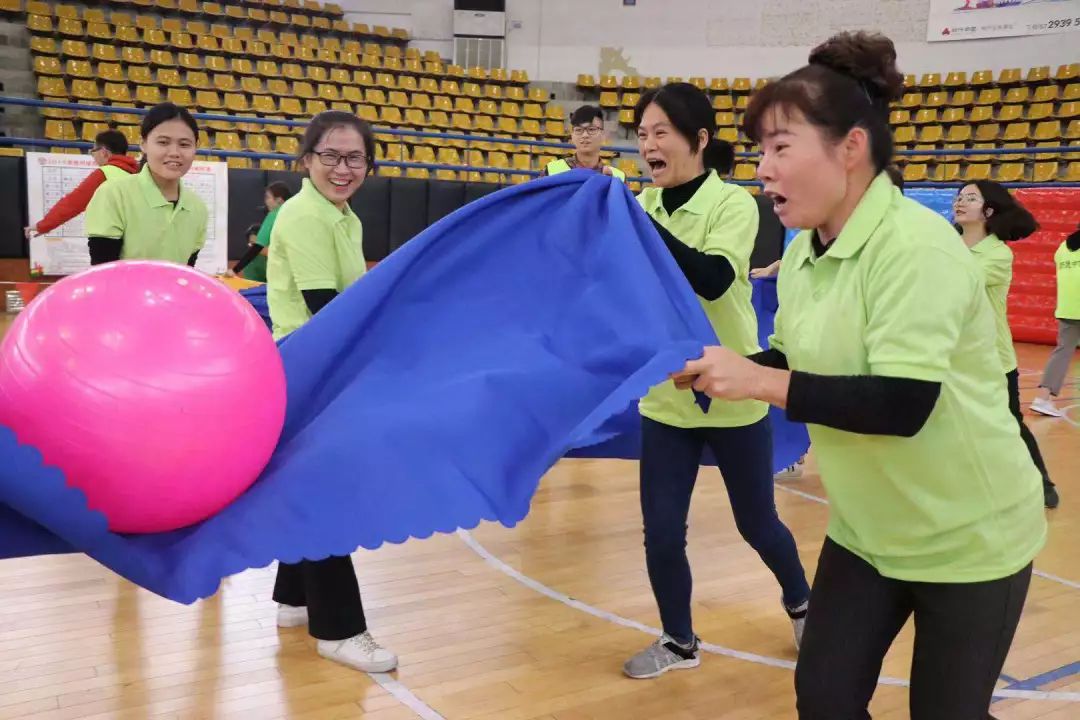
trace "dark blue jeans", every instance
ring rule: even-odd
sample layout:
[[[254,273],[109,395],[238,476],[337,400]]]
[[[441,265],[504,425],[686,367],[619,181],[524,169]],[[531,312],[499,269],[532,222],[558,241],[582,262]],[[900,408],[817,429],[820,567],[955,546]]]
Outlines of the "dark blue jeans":
[[[745,427],[680,429],[643,418],[640,472],[640,497],[643,515],[647,568],[665,632],[680,643],[690,642],[694,638],[690,607],[692,579],[686,552],[687,517],[703,451],[706,445],[712,450],[724,479],[738,530],[774,574],[782,588],[784,604],[793,609],[808,599],[810,590],[792,535],[779,518],[775,507],[772,471],[772,436],[768,418]]]

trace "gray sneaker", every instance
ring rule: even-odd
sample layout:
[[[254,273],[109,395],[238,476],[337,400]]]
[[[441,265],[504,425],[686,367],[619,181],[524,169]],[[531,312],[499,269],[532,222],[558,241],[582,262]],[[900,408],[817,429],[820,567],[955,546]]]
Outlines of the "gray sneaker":
[[[629,678],[640,679],[654,678],[670,670],[696,668],[700,663],[699,639],[695,637],[691,648],[682,648],[670,637],[665,634],[654,643],[631,658],[624,665],[624,672]]]

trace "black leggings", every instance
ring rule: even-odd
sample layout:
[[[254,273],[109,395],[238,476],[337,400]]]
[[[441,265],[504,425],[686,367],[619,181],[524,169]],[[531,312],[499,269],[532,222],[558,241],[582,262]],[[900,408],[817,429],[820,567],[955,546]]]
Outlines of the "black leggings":
[[[868,563],[826,537],[814,581],[804,635],[795,676],[799,720],[869,720],[867,707],[874,692],[885,653],[911,614],[915,623],[915,644],[911,671],[910,720],[986,720],[994,689],[1019,622],[1033,567],[1029,565],[1014,575],[993,581],[961,584],[908,582],[883,577]]]
[[[1020,434],[1036,467],[1042,476],[1044,488],[1053,486],[1037,442],[1024,420],[1020,404],[1018,368],[1006,374],[1009,399],[1009,409],[1019,425]]]
[[[296,607],[308,607],[309,633],[317,639],[331,641],[347,639],[367,631],[366,621],[355,571],[350,556],[335,556],[319,561],[306,561],[296,564],[280,563],[272,599],[280,604]]]

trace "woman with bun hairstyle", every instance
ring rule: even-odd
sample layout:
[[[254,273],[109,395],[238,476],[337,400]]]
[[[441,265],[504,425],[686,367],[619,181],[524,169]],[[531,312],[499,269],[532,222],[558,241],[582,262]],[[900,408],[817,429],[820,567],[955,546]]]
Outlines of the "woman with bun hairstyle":
[[[902,195],[884,172],[894,150],[888,123],[889,103],[904,91],[892,41],[878,34],[843,33],[812,50],[808,64],[755,93],[745,116],[745,130],[762,148],[758,174],[784,226],[805,228],[788,249],[778,277],[779,309],[769,350],[748,358],[735,347],[711,347],[674,377],[677,386],[731,401],[759,400],[785,409],[790,420],[807,423],[830,506],[828,532],[819,558],[795,680],[801,720],[866,719],[885,653],[907,620],[914,616],[915,640],[909,703],[912,720],[971,720],[987,718],[991,697],[1018,623],[1030,581],[1032,561],[1046,540],[1041,480],[1018,434],[995,353],[995,320],[976,261],[944,218]]]
[[[698,639],[692,628],[690,603],[692,580],[685,549],[689,506],[704,448],[712,450],[726,486],[738,530],[774,574],[782,589],[782,604],[792,622],[798,646],[806,613],[809,589],[793,538],[776,513],[772,475],[772,439],[766,404],[760,401],[712,402],[705,412],[690,393],[680,392],[669,382],[653,388],[640,404],[643,434],[640,468],[640,496],[643,515],[647,569],[663,625],[664,636],[626,662],[624,672],[632,678],[652,678],[670,670],[696,667],[700,663]],[[690,84],[674,83],[644,94],[634,112],[641,155],[649,165],[655,187],[644,190],[638,199],[698,297],[722,344],[744,354],[758,352],[756,316],[751,303],[749,264],[759,226],[756,200],[744,188],[723,182],[717,174],[731,169],[732,148],[716,138],[715,114],[707,97]]]
[[[1053,508],[1058,505],[1059,499],[1055,486],[1051,480],[1037,442],[1024,420],[1021,408],[1017,359],[1006,311],[1013,270],[1013,254],[1007,243],[1025,238],[1038,230],[1038,224],[1029,211],[1003,186],[990,180],[978,180],[963,187],[954,199],[954,220],[966,246],[970,249],[984,275],[987,297],[994,311],[996,323],[996,350],[1002,366],[1008,391],[1009,406],[1031,458],[1042,477],[1045,507]]]

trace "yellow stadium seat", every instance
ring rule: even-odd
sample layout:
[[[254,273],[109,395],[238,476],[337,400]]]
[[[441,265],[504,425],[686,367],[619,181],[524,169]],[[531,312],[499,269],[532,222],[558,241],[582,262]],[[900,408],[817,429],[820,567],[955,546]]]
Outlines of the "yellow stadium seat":
[[[976,105],[982,106],[991,105],[996,105],[1002,103],[1002,96],[1000,88],[985,88],[979,92],[976,102]]]
[[[895,128],[894,135],[894,140],[897,145],[904,145],[911,144],[915,139],[915,127],[908,125]]]
[[[537,139],[544,134],[540,123],[541,122],[535,119],[523,119],[521,122],[521,130],[524,135]]]
[[[908,110],[894,110],[890,112],[889,120],[889,124],[894,127],[906,125],[911,122],[910,113]]]
[[[529,101],[541,104],[546,104],[550,99],[550,94],[546,89],[534,87],[534,88],[529,89],[527,97],[528,97]]]
[[[977,180],[986,180],[990,179],[991,171],[991,165],[987,163],[969,163],[964,169],[963,176],[963,180],[969,182]]]
[[[997,82],[999,86],[1015,85],[1022,82],[1022,73],[1020,68],[1011,68],[1009,69],[1004,69],[999,73]]]
[[[45,122],[45,135],[46,139],[55,140],[77,140],[78,137],[75,131],[74,125],[71,121],[48,119]]]
[[[1054,76],[1054,79],[1059,82],[1068,82],[1080,78],[1080,63],[1072,63],[1066,65],[1064,64],[1059,66]]]
[[[1071,100],[1060,105],[1056,114],[1058,118],[1067,119],[1075,118],[1080,116],[1080,101]]]
[[[978,105],[973,107],[968,117],[968,122],[972,124],[978,124],[993,121],[994,117],[993,107]]]
[[[89,57],[89,51],[86,43],[80,40],[64,40],[61,44],[60,53],[62,56],[79,59],[84,59]]]
[[[191,91],[186,88],[169,88],[167,91],[167,97],[169,101],[174,103],[183,107],[190,107],[195,103]]]
[[[77,79],[72,81],[71,86],[71,96],[76,99],[98,101],[100,97],[96,81],[92,80]]]
[[[976,127],[975,134],[975,140],[979,142],[992,142],[998,139],[1000,132],[1000,125],[996,123],[986,123]]]
[[[1067,169],[1064,175],[1061,179],[1068,182],[1076,182],[1080,181],[1080,161],[1073,161],[1068,164]]]
[[[222,102],[220,96],[216,91],[210,90],[200,90],[196,92],[195,101],[197,106],[205,110],[214,111],[219,111],[223,109]]]
[[[1044,85],[1036,87],[1032,99],[1032,103],[1053,103],[1059,99],[1059,87],[1056,85]]]
[[[57,22],[57,31],[62,35],[69,37],[80,38],[85,35],[85,26],[81,20],[66,18],[60,18]]]
[[[1014,122],[1008,124],[1005,129],[1002,139],[1007,142],[1012,141],[1021,141],[1026,140],[1030,137],[1031,131],[1030,123],[1026,122]]]
[[[1053,116],[1053,103],[1048,102],[1029,105],[1025,117],[1031,121],[1040,121]]]
[[[257,95],[252,98],[252,110],[260,116],[274,116],[278,114],[277,106],[273,97],[262,95]],[[272,133],[275,126],[267,126],[267,131]]]
[[[900,107],[910,110],[920,108],[923,103],[923,94],[920,92],[907,92],[902,97],[900,103]]]
[[[545,134],[549,137],[563,138],[567,136],[567,133],[564,121],[558,120],[550,120],[550,119],[545,122]]]
[[[1033,84],[1046,82],[1050,80],[1050,66],[1030,67],[1026,77],[1026,82]]]
[[[968,162],[980,163],[984,162],[988,163],[997,159],[996,156],[984,154],[973,154],[963,158]],[[995,149],[998,145],[993,142],[977,142],[973,144],[971,149],[976,150],[982,150]]]
[[[29,46],[32,54],[37,55],[58,55],[59,49],[55,39],[50,37],[36,36],[31,36]]]
[[[132,97],[128,85],[123,83],[108,82],[104,84],[103,91],[103,97],[113,103],[120,102],[132,102]]]
[[[717,112],[715,115],[715,122],[718,127],[735,127],[736,124],[734,112]]]
[[[49,56],[35,56],[33,60],[33,68],[35,73],[39,75],[54,75],[58,76],[64,74],[63,67],[57,57]]]
[[[546,107],[545,112],[545,117],[549,120],[553,120],[560,121],[566,118],[566,113],[563,107],[557,104],[551,104]]]
[[[918,111],[912,121],[916,125],[921,125],[931,123],[936,123],[939,121],[938,114],[936,109],[923,109]]]
[[[740,163],[735,166],[733,174],[733,179],[741,181],[751,181],[756,180],[757,169],[756,165],[745,163]]]
[[[994,80],[992,71],[988,70],[981,70],[973,73],[970,83],[970,86],[978,88],[992,84]]]
[[[294,97],[282,97],[279,101],[279,108],[281,113],[286,116],[292,118],[302,117],[304,114],[304,107],[300,100]]]
[[[1024,180],[1025,174],[1025,165],[1021,162],[1012,162],[1008,163],[1004,163],[998,166],[996,179],[1001,182],[1018,182]]]
[[[247,113],[251,110],[246,96],[240,93],[225,92],[223,96],[225,110],[232,113]]]
[[[502,101],[500,108],[500,112],[503,116],[515,118],[519,118],[521,115],[521,106],[517,103],[509,101]]]
[[[709,83],[708,90],[711,93],[729,93],[731,89],[729,84],[727,78],[712,78]]]
[[[716,134],[717,138],[733,144],[737,143],[739,136],[739,132],[737,128],[731,127],[720,127]]]
[[[67,98],[68,93],[65,81],[58,77],[39,77],[37,81],[38,94],[44,97],[53,98]]]
[[[966,143],[972,139],[972,126],[963,124],[959,124],[949,127],[946,138],[948,142],[955,143]]]
[[[1031,180],[1034,182],[1050,182],[1056,180],[1059,170],[1059,164],[1055,161],[1040,161],[1034,163]]]
[[[433,99],[433,105],[434,109],[444,111],[448,113],[453,112],[453,105],[450,98],[446,96],[435,96]],[[491,114],[495,114],[493,111]]]
[[[718,111],[731,111],[734,106],[731,95],[716,95],[713,100],[713,108]]]
[[[750,79],[745,77],[737,77],[732,82],[731,89],[734,94],[745,94],[751,91],[752,87]]]
[[[1027,103],[1030,97],[1030,89],[1027,85],[1008,89],[1002,101],[1005,105],[1015,105]]]
[[[187,71],[186,76],[187,84],[194,89],[208,89],[211,85],[210,77],[206,72],[200,71]]]
[[[940,73],[928,73],[923,74],[919,82],[919,87],[926,89],[932,89],[941,87],[942,81]]]
[[[930,108],[938,108],[943,106],[947,103],[948,97],[948,93],[942,92],[932,92],[927,95],[925,102],[925,107]]]
[[[956,90],[953,94],[949,104],[955,107],[967,107],[973,105],[975,97],[973,90]]]
[[[903,172],[903,177],[906,182],[921,182],[928,180],[928,174],[927,165],[923,163],[908,162],[904,167]]]
[[[930,179],[936,182],[954,182],[960,179],[960,165],[956,163],[943,163],[937,165]]]
[[[941,113],[940,122],[944,125],[948,126],[965,122],[965,112],[963,108],[952,107],[950,108],[945,108]]]
[[[158,104],[163,101],[161,90],[157,85],[141,85],[136,87],[135,99],[138,104],[145,106],[150,106]]]
[[[706,79],[703,77],[697,76],[699,77],[691,77],[688,79],[688,83],[694,86],[703,91],[707,89],[708,85]]]
[[[613,109],[618,107],[620,98],[618,92],[602,92],[600,95],[600,107],[607,109]]]
[[[944,82],[944,86],[947,88],[957,88],[967,86],[967,76],[966,72],[956,71],[948,73]]]
[[[495,100],[500,100],[502,97],[502,92],[500,87],[495,85],[484,85],[484,97]]]
[[[924,125],[920,130],[918,134],[918,142],[920,143],[933,145],[944,141],[944,132],[942,126],[938,125]]]
[[[261,95],[265,93],[265,89],[261,78],[249,76],[241,77],[240,83],[242,92],[251,95]]]
[[[64,74],[69,77],[78,78],[91,78],[95,77],[94,69],[90,62],[83,60],[70,60],[66,62]]]

